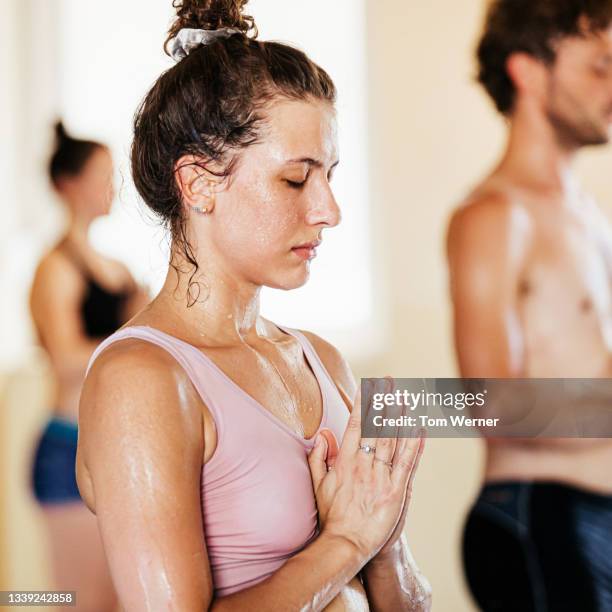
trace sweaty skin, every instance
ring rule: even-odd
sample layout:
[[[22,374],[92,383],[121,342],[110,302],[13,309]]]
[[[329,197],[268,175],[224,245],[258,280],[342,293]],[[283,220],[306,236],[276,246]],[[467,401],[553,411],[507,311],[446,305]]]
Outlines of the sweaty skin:
[[[359,409],[352,416],[337,458],[337,472],[343,479],[342,495],[329,483],[322,444],[310,453],[309,463],[326,486],[317,491],[317,506],[325,511],[320,535],[262,583],[222,598],[215,598],[200,506],[200,477],[203,464],[210,460],[218,442],[211,414],[180,366],[162,348],[132,338],[109,346],[96,360],[86,380],[81,399],[77,475],[82,496],[97,517],[113,577],[122,605],[131,611],[176,610],[183,612],[211,610],[322,610],[363,612],[370,609],[369,598],[378,610],[428,610],[430,595],[403,541],[396,541],[396,525],[405,518],[409,488],[421,447],[415,440],[393,446],[394,475],[373,465],[371,457],[358,450],[360,435]],[[186,206],[214,206],[210,215],[189,212],[188,236],[199,265],[200,300],[187,307],[190,271],[175,249],[172,260],[188,273],[179,273],[171,266],[164,287],[150,305],[126,325],[149,325],[177,337],[205,352],[236,384],[299,435],[311,437],[322,419],[322,394],[296,340],[259,315],[259,296],[262,285],[290,289],[306,283],[311,261],[295,248],[321,240],[323,229],[336,226],[341,217],[329,184],[337,158],[335,112],[327,103],[308,101],[277,101],[268,111],[264,137],[241,152],[236,172],[227,181],[201,181],[202,169],[187,163],[178,164],[177,178]],[[345,400],[353,397],[354,380],[339,352],[316,336],[308,335]],[[361,571],[368,594],[359,577]]]
[[[462,377],[608,378],[612,376],[612,234],[608,223],[591,198],[584,194],[571,174],[570,163],[581,145],[606,143],[612,114],[612,34],[608,31],[596,36],[569,38],[559,43],[556,63],[548,69],[526,55],[512,57],[508,69],[517,87],[517,99],[511,118],[508,148],[498,167],[470,195],[452,217],[448,237],[448,251],[455,324],[455,342]],[[608,439],[488,439],[484,480],[557,480],[601,492],[612,493],[612,441]]]

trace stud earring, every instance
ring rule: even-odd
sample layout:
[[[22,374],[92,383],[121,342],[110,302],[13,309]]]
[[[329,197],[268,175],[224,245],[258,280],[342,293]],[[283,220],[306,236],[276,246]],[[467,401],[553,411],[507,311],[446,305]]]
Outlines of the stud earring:
[[[208,205],[201,207],[191,205],[190,208],[198,214],[202,215],[206,215],[211,214],[213,210],[215,205],[215,200],[214,195],[212,191],[215,184],[212,180],[207,181],[207,185],[209,192],[208,194],[204,196],[208,202]]]
[[[212,211],[209,211],[209,207],[202,207],[202,208],[195,206],[190,206],[191,209],[195,212],[202,215],[206,215],[210,213]]]

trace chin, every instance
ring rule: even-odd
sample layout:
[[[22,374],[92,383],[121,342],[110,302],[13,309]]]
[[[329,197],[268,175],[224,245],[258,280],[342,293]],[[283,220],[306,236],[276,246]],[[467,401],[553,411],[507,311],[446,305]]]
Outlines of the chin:
[[[303,286],[308,282],[310,275],[309,269],[304,269],[296,273],[288,274],[282,277],[278,277],[273,279],[268,279],[261,284],[271,288],[288,291],[290,290],[297,289]]]
[[[607,121],[603,120],[602,121],[593,125],[591,129],[584,134],[583,143],[586,145],[604,145],[610,143],[610,131],[612,127]]]
[[[583,142],[583,146],[592,146],[605,145],[610,142],[610,135],[606,132],[602,132],[597,134],[592,134],[590,138],[585,138]]]
[[[609,144],[611,139],[612,131],[611,133],[612,127],[612,126],[607,126],[603,131],[602,129],[601,138],[601,144]]]

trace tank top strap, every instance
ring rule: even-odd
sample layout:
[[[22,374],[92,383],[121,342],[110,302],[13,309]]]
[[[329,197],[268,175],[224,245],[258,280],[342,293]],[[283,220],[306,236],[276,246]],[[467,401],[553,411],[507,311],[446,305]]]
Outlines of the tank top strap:
[[[186,347],[191,346],[186,343],[163,332],[147,326],[130,326],[119,329],[109,336],[98,345],[91,356],[86,371],[87,376],[93,364],[103,351],[111,345],[119,341],[126,339],[139,339],[147,341],[161,347],[171,354],[187,372],[191,376],[193,369],[193,357],[187,353]]]
[[[299,330],[282,326],[277,324],[278,328],[296,338],[300,344],[308,360],[315,372],[317,379],[324,382],[329,385],[328,392],[339,393],[336,385],[310,340]]]
[[[223,372],[216,365],[209,357],[192,345],[163,331],[147,326],[129,326],[118,330],[100,343],[91,356],[86,371],[86,376],[95,361],[106,348],[122,339],[136,338],[156,344],[170,353],[184,370],[210,412],[216,424],[219,434],[225,429],[224,407],[230,402],[236,409],[249,409],[254,401]],[[319,383],[324,399],[324,405],[344,405],[339,391],[312,344],[303,333],[297,330],[278,326],[281,330],[297,339]]]

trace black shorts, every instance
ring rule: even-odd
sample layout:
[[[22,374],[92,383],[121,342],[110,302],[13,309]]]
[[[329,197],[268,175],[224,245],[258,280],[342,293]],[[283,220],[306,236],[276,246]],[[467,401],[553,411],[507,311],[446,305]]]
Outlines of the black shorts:
[[[466,578],[475,600],[483,611],[534,612],[612,612],[612,496],[601,495],[558,483],[546,482],[503,482],[485,485],[467,518],[463,540],[463,559]]]

